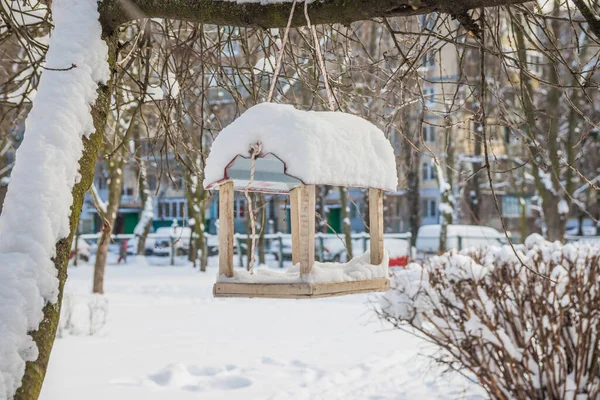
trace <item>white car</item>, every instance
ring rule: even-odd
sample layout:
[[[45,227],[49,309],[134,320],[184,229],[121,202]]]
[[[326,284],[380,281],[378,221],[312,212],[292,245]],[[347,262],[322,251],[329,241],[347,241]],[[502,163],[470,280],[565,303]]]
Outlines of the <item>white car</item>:
[[[166,256],[170,255],[171,242],[174,242],[175,255],[184,255],[188,253],[189,249],[190,240],[192,232],[191,228],[187,227],[162,227],[157,229],[155,233],[151,235],[154,242],[153,254],[159,256]]]
[[[460,250],[472,247],[484,247],[492,245],[503,245],[506,241],[505,234],[493,228],[484,226],[472,225],[448,225],[446,247],[448,249],[456,249]],[[425,225],[420,227],[418,233],[416,241],[416,247],[419,257],[426,255],[438,254],[439,250],[441,225]]]

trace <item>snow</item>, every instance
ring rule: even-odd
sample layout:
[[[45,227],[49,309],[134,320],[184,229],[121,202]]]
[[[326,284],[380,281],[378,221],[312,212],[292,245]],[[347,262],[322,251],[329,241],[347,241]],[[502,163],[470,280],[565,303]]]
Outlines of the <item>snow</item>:
[[[43,71],[38,88],[38,92],[26,122],[24,139],[16,154],[16,160],[0,220],[0,338],[0,399],[11,398],[21,383],[26,361],[34,361],[38,355],[36,346],[28,332],[36,330],[43,317],[42,309],[46,302],[56,303],[58,295],[57,272],[51,259],[55,254],[56,241],[69,235],[69,218],[72,201],[71,191],[78,176],[79,161],[83,148],[82,137],[91,134],[94,130],[90,107],[97,97],[97,82],[106,80],[109,76],[106,44],[100,39],[101,29],[98,21],[97,2],[92,0],[54,0],[52,7],[54,28],[46,58],[46,66],[60,69],[75,63],[77,67],[66,71]]]
[[[569,213],[569,207],[566,201],[567,200],[561,199],[558,204],[558,213],[562,215],[568,215]]]
[[[392,146],[381,130],[371,123],[357,116],[340,112],[321,112],[297,110],[293,106],[269,103],[262,103],[251,108],[220,132],[213,144],[206,163],[204,185],[207,189],[216,186],[226,179],[225,169],[238,155],[249,157],[249,146],[262,141],[262,156],[272,153],[284,162],[286,169],[286,174],[299,179],[305,184],[324,184],[338,186],[371,187],[395,192],[397,185],[396,161]]]
[[[154,215],[153,204],[153,200],[151,195],[149,191],[147,191],[147,196],[146,200],[144,204],[144,209],[142,210],[141,217],[134,229],[134,234],[137,236],[142,236],[144,232],[145,227],[153,221]]]
[[[228,277],[221,275],[217,278],[221,282],[256,283],[297,283],[301,282],[320,283],[343,282],[365,280],[388,277],[388,271],[389,257],[386,250],[384,250],[384,255],[381,265],[370,265],[370,251],[355,257],[346,263],[336,263],[332,262],[328,263],[315,262],[312,267],[311,272],[305,276],[300,276],[300,264],[297,264],[284,271],[276,270],[266,267],[254,269],[254,274],[242,269],[235,269],[233,277]]]
[[[129,265],[116,265],[116,254],[109,253],[105,286],[107,306],[100,303],[89,294],[93,275],[93,262],[70,269],[65,291],[72,311],[63,313],[61,324],[70,319],[70,325],[56,341],[40,400],[95,400],[118,399],[139,400],[186,400],[199,399],[222,400],[261,399],[286,400],[335,400],[484,399],[482,391],[455,372],[442,377],[442,370],[431,365],[428,356],[434,354],[430,344],[406,332],[384,328],[370,310],[370,303],[378,295],[360,295],[302,301],[279,299],[213,299],[212,292],[218,261],[211,257],[207,273],[200,273],[187,264],[177,267],[155,265],[160,259],[129,257]],[[104,309],[107,313],[105,325],[90,336],[90,315],[101,321]]]
[[[95,183],[92,183],[89,190],[91,193],[91,195],[94,200],[94,205],[99,208],[102,213],[107,214],[108,206],[107,202],[103,201],[100,195],[97,190]]]
[[[445,203],[444,202],[440,203],[438,208],[439,208],[440,213],[443,214],[452,215],[454,211],[453,212],[453,208],[449,203]]]
[[[270,74],[274,73],[274,69],[276,64],[276,60],[275,56],[272,56],[268,57],[264,57],[259,59],[254,66],[254,71],[252,72],[259,74],[264,72],[265,73],[270,73]]]

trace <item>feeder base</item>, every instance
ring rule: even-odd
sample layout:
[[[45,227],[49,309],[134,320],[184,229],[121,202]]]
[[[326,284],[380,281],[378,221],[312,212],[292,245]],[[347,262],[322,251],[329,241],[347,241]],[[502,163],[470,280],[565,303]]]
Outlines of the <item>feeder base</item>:
[[[353,294],[372,292],[383,292],[389,290],[390,286],[390,282],[388,278],[379,278],[369,280],[327,283],[242,283],[220,282],[216,283],[213,288],[214,297],[268,298],[288,298],[299,299],[332,297]]]

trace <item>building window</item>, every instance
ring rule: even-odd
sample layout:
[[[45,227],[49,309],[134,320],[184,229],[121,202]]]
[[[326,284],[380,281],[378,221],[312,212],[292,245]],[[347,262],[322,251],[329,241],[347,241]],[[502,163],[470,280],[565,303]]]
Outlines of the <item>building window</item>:
[[[423,91],[423,97],[426,103],[431,104],[434,102],[435,93],[435,89],[430,87],[431,88],[423,88],[422,93]]]
[[[531,216],[531,196],[524,197],[513,195],[504,195],[502,198],[502,215],[505,217],[513,217],[513,218],[521,216],[521,206],[524,204],[527,217]]]
[[[511,129],[508,127],[504,127],[504,143],[509,144],[511,143],[511,139],[512,133]]]
[[[535,51],[531,51],[527,52],[527,66],[529,70],[533,73],[537,75],[541,75],[543,72],[543,60],[542,56],[539,52]]]
[[[425,218],[432,218],[437,216],[438,215],[437,204],[437,200],[435,199],[424,199],[422,202],[422,213]]]
[[[122,195],[127,196],[133,196],[133,188],[124,187],[122,193]]]
[[[185,200],[181,199],[174,199],[172,200],[164,200],[158,203],[158,218],[163,219],[182,219],[186,217],[185,209],[186,205]]]
[[[235,201],[234,202],[234,217],[237,218],[245,218],[246,202],[245,198],[240,198]]]
[[[426,125],[424,126],[423,127],[423,140],[427,143],[435,143],[436,137],[435,131],[435,127],[430,125]]]
[[[422,64],[424,68],[428,69],[434,66],[435,64],[435,58],[432,53],[427,53],[423,55],[422,60]]]
[[[434,170],[433,166],[428,162],[426,162],[422,164],[422,180],[425,181],[430,181],[435,179]]]
[[[245,199],[240,199],[239,204],[239,218],[244,218],[245,216],[245,205],[246,207]]]

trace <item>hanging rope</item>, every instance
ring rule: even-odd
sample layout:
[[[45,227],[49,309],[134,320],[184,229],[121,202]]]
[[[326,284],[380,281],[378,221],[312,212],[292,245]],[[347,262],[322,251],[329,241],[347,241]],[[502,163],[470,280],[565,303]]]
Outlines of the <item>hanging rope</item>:
[[[249,151],[251,155],[251,161],[250,180],[246,186],[244,191],[248,206],[248,211],[250,220],[251,228],[251,247],[249,257],[248,272],[253,273],[254,264],[255,260],[256,234],[256,224],[254,216],[254,212],[251,199],[249,190],[254,180],[255,171],[256,167],[256,159],[260,154],[262,150],[262,142],[259,141],[255,143],[250,145]]]
[[[307,23],[307,25],[312,34],[318,61],[323,77],[326,93],[328,100],[330,111],[334,112],[335,110],[333,99],[333,95],[329,86],[328,78],[319,43],[317,33],[315,27],[311,25],[310,19],[308,13],[308,3],[306,0],[304,3],[304,13]]]
[[[281,66],[285,49],[286,44],[288,40],[290,28],[294,13],[297,0],[294,0],[292,6],[288,20],[286,28],[284,32],[281,49],[276,63],[274,72],[268,95],[266,102],[271,103],[275,87]]]

